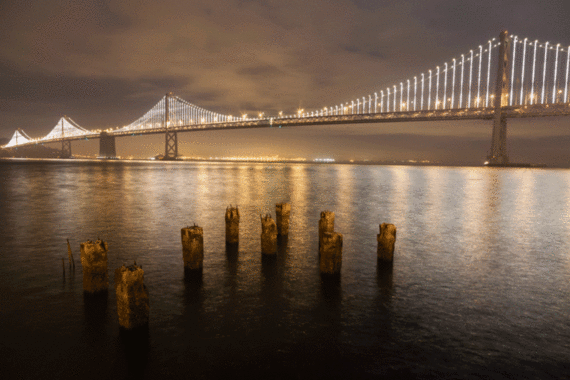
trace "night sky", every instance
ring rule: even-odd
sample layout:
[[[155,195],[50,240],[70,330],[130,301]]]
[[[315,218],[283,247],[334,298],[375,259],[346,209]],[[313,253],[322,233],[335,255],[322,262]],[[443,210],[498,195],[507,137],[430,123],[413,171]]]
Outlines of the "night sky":
[[[8,0],[0,3],[0,137],[9,137],[20,127],[32,137],[45,136],[65,114],[87,129],[99,129],[126,125],[138,118],[170,91],[192,103],[223,114],[294,113],[299,107],[307,110],[333,105],[373,93],[448,61],[499,35],[504,28],[519,36],[570,46],[570,4],[569,0],[469,1],[447,0],[401,1],[358,0],[312,1],[241,1],[223,0],[195,1],[104,1]],[[376,124],[204,132],[179,134],[179,152],[189,156],[231,156],[238,155],[349,159],[364,160],[415,159],[461,164],[480,164],[490,149],[491,122],[447,122]],[[511,160],[556,165],[570,165],[570,118],[509,120],[509,153]],[[144,157],[164,152],[163,135],[117,139],[118,155]],[[98,154],[98,140],[73,143],[73,154]]]

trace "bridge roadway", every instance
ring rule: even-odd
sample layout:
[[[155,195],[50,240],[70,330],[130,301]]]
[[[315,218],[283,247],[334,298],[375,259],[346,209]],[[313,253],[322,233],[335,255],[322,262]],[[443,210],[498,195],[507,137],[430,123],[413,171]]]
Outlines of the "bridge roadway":
[[[346,124],[407,122],[430,121],[477,120],[492,120],[494,116],[494,110],[491,106],[484,108],[474,108],[416,111],[389,112],[379,113],[301,117],[288,117],[266,118],[203,124],[175,125],[165,128],[140,129],[127,131],[115,130],[108,131],[109,136],[119,137],[152,134],[163,134],[167,132],[194,132],[201,131],[279,127]],[[543,104],[528,106],[508,106],[502,108],[502,112],[509,118],[548,117],[559,116],[570,116],[570,103],[564,104]],[[34,141],[18,146],[25,146],[66,141],[87,140],[100,138],[101,131],[83,135],[45,140]]]

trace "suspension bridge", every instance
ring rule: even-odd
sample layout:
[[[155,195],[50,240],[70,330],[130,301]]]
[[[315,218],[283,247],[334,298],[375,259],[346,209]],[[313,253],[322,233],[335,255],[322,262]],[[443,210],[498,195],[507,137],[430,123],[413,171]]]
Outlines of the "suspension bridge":
[[[172,94],[167,94],[145,114],[137,120],[121,128],[102,130],[86,130],[66,116],[62,117],[51,131],[44,137],[32,138],[19,128],[4,147],[10,149],[37,144],[62,142],[62,157],[71,157],[71,141],[83,139],[100,139],[99,158],[116,158],[115,137],[149,134],[165,134],[165,159],[176,159],[178,155],[178,133],[209,130],[367,123],[460,120],[491,120],[493,124],[490,150],[487,157],[489,165],[508,165],[507,142],[507,119],[570,115],[569,90],[570,47],[510,35],[504,30],[498,39],[494,38],[482,45],[427,71],[362,97],[310,111],[300,110],[296,114],[267,116],[262,114],[255,118],[216,113],[200,107]]]

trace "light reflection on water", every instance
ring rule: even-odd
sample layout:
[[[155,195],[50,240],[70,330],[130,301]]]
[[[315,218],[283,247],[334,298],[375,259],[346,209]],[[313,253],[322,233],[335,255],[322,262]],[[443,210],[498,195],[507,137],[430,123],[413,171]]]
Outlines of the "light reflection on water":
[[[213,378],[231,369],[237,376],[268,377],[298,377],[386,375],[448,378],[486,375],[496,378],[522,374],[531,378],[562,377],[570,356],[570,233],[570,171],[554,170],[283,164],[71,162],[1,162],[0,315],[1,325],[0,366],[25,378],[37,377],[47,368],[54,369],[59,378],[120,376],[139,369],[149,378],[190,376]],[[99,237],[109,242],[109,270],[134,260],[143,265],[150,294],[151,312],[148,342],[132,342],[119,335],[113,290],[104,300],[83,299],[78,243]],[[319,213],[325,209],[336,213],[335,229],[344,235],[342,276],[339,286],[320,283],[316,238]],[[275,203],[292,202],[290,233],[275,262],[261,261],[259,214],[270,213],[275,217]],[[204,228],[205,254],[203,277],[197,282],[184,282],[179,229],[194,222]],[[394,267],[378,269],[375,257],[378,224],[389,221],[399,227]],[[230,204],[239,205],[241,215],[239,252],[225,251],[224,209]],[[62,276],[61,258],[67,256],[65,239],[70,238],[78,267]],[[64,368],[60,357],[69,358]]]

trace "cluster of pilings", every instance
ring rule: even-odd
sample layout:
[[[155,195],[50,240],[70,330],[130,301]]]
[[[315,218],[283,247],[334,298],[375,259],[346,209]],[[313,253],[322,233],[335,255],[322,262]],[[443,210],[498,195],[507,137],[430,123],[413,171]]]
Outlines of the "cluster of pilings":
[[[149,316],[149,302],[148,291],[144,283],[144,270],[136,262],[132,265],[119,267],[115,271],[114,279],[119,323],[121,327],[127,330],[148,326]],[[89,241],[80,244],[81,262],[83,269],[83,288],[86,295],[106,295],[109,285],[107,260],[108,244],[102,240]],[[343,235],[334,231],[335,213],[330,211],[322,211],[318,227],[319,249],[319,265],[321,276],[325,279],[332,278],[337,280],[340,276],[342,261]],[[264,259],[276,257],[278,236],[288,236],[291,207],[289,203],[276,204],[276,222],[269,214],[261,215],[261,254]],[[185,275],[201,274],[203,269],[204,251],[203,228],[193,225],[181,229],[182,254]],[[382,223],[377,238],[377,254],[378,264],[393,263],[396,236],[396,227],[392,224]],[[226,226],[226,246],[237,248],[239,241],[239,230],[240,214],[238,208],[230,206],[226,210],[225,216]],[[68,253],[71,264],[73,258],[68,240]]]
[[[144,283],[144,272],[141,266],[135,264],[128,266],[124,265],[116,269],[114,277],[119,324],[123,329],[130,330],[148,327],[149,313],[149,302],[148,291]],[[80,244],[81,260],[83,271],[83,288],[86,296],[106,296],[109,287],[108,268],[108,244],[100,239],[94,242],[90,240]]]
[[[319,266],[322,276],[336,278],[340,276],[342,261],[343,235],[334,231],[335,213],[330,211],[323,211],[320,216],[318,232],[319,242]],[[270,214],[260,215],[261,227],[261,236],[260,241],[262,258],[266,259],[277,256],[277,236],[288,236],[291,207],[290,203],[278,203],[276,207],[276,222]],[[186,274],[202,273],[204,255],[203,228],[195,225],[181,229],[184,267]],[[393,224],[381,223],[380,232],[377,236],[377,257],[379,263],[392,263],[396,238],[396,228]],[[240,214],[238,208],[230,206],[226,210],[225,216],[226,226],[226,245],[236,247],[239,243],[239,230]]]

